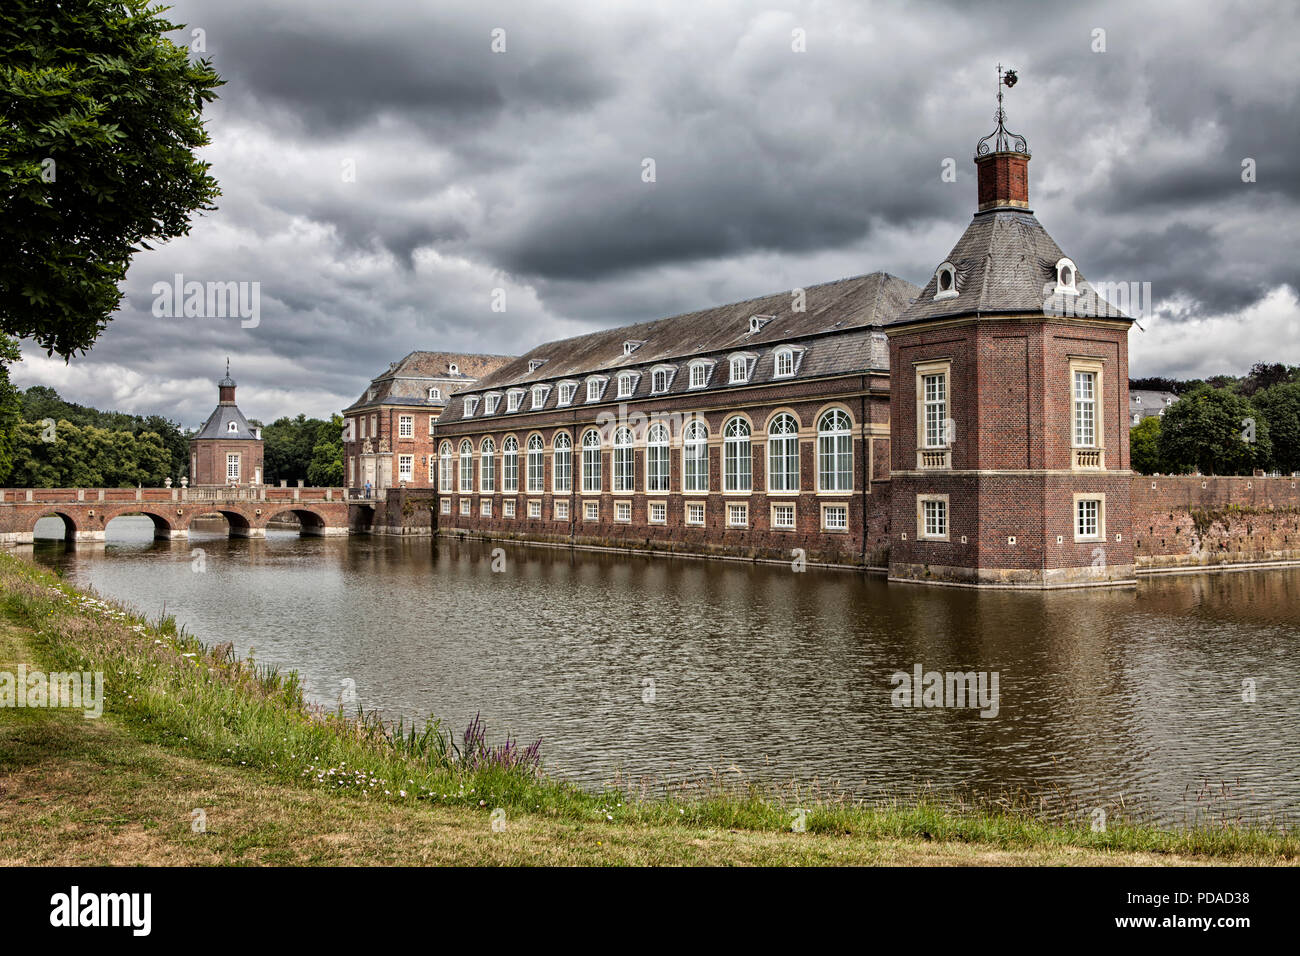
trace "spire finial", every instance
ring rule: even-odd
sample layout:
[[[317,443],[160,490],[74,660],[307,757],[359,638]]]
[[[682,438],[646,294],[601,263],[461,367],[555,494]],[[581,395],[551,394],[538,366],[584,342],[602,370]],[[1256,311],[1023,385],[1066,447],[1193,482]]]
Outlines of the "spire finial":
[[[230,360],[227,356],[226,363],[226,376],[229,377],[230,367]]]
[[[1009,89],[1015,86],[1018,81],[1017,71],[1009,68],[1005,70],[1000,62],[997,66],[997,109],[995,113],[996,127],[992,132],[981,139],[977,144],[976,156],[981,156],[991,152],[1003,152],[1012,151],[1029,155],[1027,143],[1024,137],[1005,129],[1006,114],[1003,105],[1003,87]]]

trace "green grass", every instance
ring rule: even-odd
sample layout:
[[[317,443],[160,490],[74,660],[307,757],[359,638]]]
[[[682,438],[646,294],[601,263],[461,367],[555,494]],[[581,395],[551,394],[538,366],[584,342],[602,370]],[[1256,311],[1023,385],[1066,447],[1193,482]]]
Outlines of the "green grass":
[[[0,862],[337,862],[342,859],[371,862],[622,862],[626,863],[987,862],[1094,863],[1206,862],[1295,863],[1300,842],[1279,827],[1211,824],[1168,830],[1112,819],[1106,832],[1042,819],[1025,800],[1002,805],[934,798],[868,804],[846,796],[740,785],[709,778],[652,798],[613,788],[594,793],[554,779],[528,765],[492,766],[434,721],[418,732],[385,724],[373,714],[346,716],[306,705],[297,677],[208,648],[169,618],[149,622],[125,607],[73,588],[53,573],[9,555],[0,555],[0,614],[8,623],[0,640],[0,671],[21,661],[50,670],[104,671],[105,717],[95,721],[66,710],[0,710]],[[217,802],[243,822],[220,839],[190,833],[187,802],[196,807],[195,785],[222,793]],[[49,832],[94,835],[90,857],[64,855],[47,840]],[[500,808],[511,822],[506,834],[491,830],[491,813]],[[107,835],[138,831],[141,843],[117,845]],[[805,809],[806,832],[791,833],[794,812]]]

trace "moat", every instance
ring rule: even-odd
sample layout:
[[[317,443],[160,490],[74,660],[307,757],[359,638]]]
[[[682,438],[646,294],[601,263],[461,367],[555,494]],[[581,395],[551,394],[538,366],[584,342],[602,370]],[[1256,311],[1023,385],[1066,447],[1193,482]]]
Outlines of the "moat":
[[[710,774],[778,783],[815,781],[866,798],[925,789],[1046,795],[1050,806],[1129,808],[1156,822],[1181,823],[1200,813],[1294,822],[1300,803],[1300,568],[1153,577],[1129,589],[1047,592],[987,592],[886,583],[880,576],[732,562],[624,556],[505,545],[503,570],[493,571],[492,543],[390,537],[310,538],[272,528],[265,539],[229,538],[221,522],[184,540],[155,542],[149,517],[113,520],[103,544],[72,546],[40,539],[30,553],[70,578],[154,615],[164,610],[209,643],[233,639],[238,651],[299,672],[312,699],[335,704],[349,679],[363,708],[406,719],[438,715],[458,729],[481,711],[493,733],[543,739],[544,764],[554,775],[593,786],[615,779],[671,783]],[[922,670],[998,672],[998,715],[986,719],[975,709],[893,707],[891,674]],[[1253,682],[1254,702],[1243,701],[1243,682]]]

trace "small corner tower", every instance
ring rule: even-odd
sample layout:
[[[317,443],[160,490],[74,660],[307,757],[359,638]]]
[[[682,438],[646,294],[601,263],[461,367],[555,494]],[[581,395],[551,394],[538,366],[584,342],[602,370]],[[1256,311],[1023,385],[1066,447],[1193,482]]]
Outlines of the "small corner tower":
[[[1057,587],[1132,583],[1134,576],[1128,435],[1128,318],[1098,294],[1038,222],[1028,204],[1028,143],[1006,129],[1002,90],[1016,85],[1016,73],[998,68],[996,127],[976,147],[977,207],[971,223],[920,294],[888,327],[891,375],[891,579],[999,587]]]
[[[235,397],[236,382],[231,378],[227,359],[226,376],[218,382],[219,402],[203,426],[189,441],[190,481],[191,485],[259,485],[263,479],[263,443],[259,428],[250,425],[236,404]]]

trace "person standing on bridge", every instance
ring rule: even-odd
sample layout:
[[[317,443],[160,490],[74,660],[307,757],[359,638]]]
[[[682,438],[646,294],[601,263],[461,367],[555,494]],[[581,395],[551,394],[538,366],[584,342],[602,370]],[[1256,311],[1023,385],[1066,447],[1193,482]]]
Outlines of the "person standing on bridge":
[[[371,483],[368,478],[365,483],[365,498],[369,499],[371,496]]]

